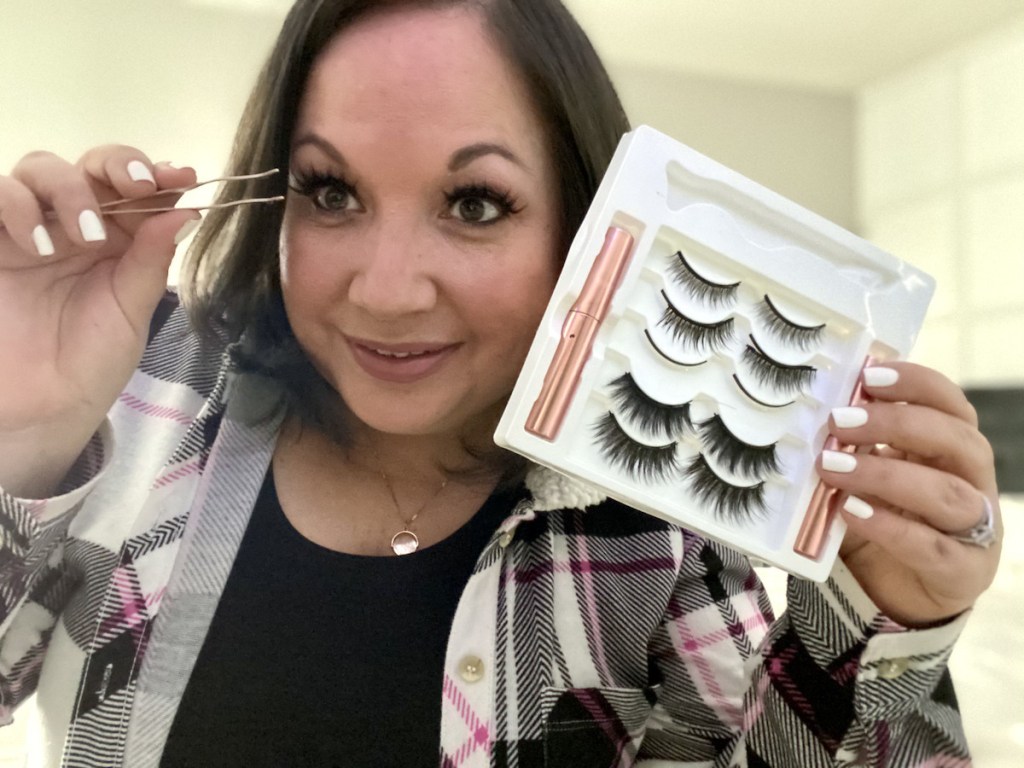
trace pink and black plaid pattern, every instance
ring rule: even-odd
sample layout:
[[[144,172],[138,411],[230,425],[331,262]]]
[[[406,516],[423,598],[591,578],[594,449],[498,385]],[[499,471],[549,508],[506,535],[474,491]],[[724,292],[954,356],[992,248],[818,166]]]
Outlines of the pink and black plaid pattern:
[[[800,768],[819,766],[966,766],[970,763],[945,663],[962,622],[920,632],[904,632],[879,615],[842,567],[826,585],[791,580],[787,613],[776,620],[749,562],[730,550],[609,500],[583,510],[534,494],[536,511],[521,507],[482,555],[457,611],[446,664],[439,764],[445,768],[624,767],[643,764]],[[202,636],[191,595],[214,595],[229,565],[272,449],[272,439],[228,415],[244,393],[228,380],[226,355],[196,344],[179,310],[147,351],[139,374],[116,408],[130,432],[167,437],[150,476],[135,479],[147,494],[123,538],[100,542],[92,525],[104,519],[94,500],[119,496],[110,490],[29,505],[0,492],[0,713],[7,716],[36,687],[48,645],[63,667],[82,670],[76,685],[50,687],[72,716],[60,765],[156,767],[177,706],[175,682],[187,679]],[[175,596],[191,610],[189,628],[158,618]],[[458,673],[460,653],[480,653],[482,679],[463,679]],[[102,449],[99,441],[85,454],[75,485],[96,474]],[[896,678],[879,673],[889,655],[906,657],[906,672]]]
[[[866,621],[846,599],[838,584],[790,583],[790,612],[776,621],[760,584],[745,557],[611,501],[584,511],[548,512],[520,526],[500,562],[493,742],[488,763],[464,758],[465,754],[444,753],[444,766],[633,766],[652,759],[721,766],[796,766],[960,764],[968,759],[954,699],[945,694],[944,648],[918,660],[933,694],[922,697],[903,680],[888,680],[876,722],[865,721],[864,686],[858,684],[859,659],[868,642],[887,623],[882,616]]]

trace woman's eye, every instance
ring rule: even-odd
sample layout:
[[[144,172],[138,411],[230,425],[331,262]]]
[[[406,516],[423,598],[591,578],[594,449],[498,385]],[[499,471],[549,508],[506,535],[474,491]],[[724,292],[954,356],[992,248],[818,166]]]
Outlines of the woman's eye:
[[[361,211],[362,209],[352,185],[331,174],[312,173],[307,175],[296,173],[290,178],[289,186],[292,191],[309,200],[315,211],[326,214],[335,214]]]
[[[333,185],[325,185],[312,190],[311,198],[316,208],[329,212],[336,212],[357,209],[358,205],[349,189]]]
[[[510,193],[500,188],[496,188],[489,184],[468,184],[459,187],[446,194],[448,208],[446,216],[472,226],[484,226],[495,224],[516,214],[521,210]]]
[[[468,223],[479,224],[489,223],[496,220],[505,213],[497,204],[481,197],[475,196],[468,196],[457,199],[451,206],[451,212],[454,217]]]

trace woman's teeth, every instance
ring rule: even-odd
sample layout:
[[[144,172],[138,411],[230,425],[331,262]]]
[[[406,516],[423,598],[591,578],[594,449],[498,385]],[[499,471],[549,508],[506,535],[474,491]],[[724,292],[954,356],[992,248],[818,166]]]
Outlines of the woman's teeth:
[[[379,349],[375,349],[374,352],[379,355],[399,359],[403,359],[415,356],[421,356],[430,353],[428,352],[413,353],[411,352],[391,352]]]

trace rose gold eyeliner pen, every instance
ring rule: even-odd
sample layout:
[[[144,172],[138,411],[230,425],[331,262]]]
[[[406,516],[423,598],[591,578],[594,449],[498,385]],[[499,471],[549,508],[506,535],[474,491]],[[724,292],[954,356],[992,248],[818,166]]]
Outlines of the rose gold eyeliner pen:
[[[818,559],[824,546],[828,531],[835,514],[835,509],[839,496],[836,489],[826,485],[823,481],[819,481],[809,503],[807,511],[793,547],[795,552],[811,559]],[[854,387],[849,404],[854,407],[864,404],[868,399],[864,392],[862,375]],[[829,436],[822,449],[852,453],[857,450],[857,446],[851,445],[842,446],[834,436]],[[868,356],[861,371],[876,362],[875,358]]]
[[[608,312],[612,300],[628,264],[634,240],[631,234],[622,228],[612,226],[607,231],[603,245],[592,266],[578,298],[569,311],[563,323],[560,340],[545,377],[541,391],[525,423],[525,430],[549,441],[557,435],[577,389],[583,368],[589,358],[595,337]]]

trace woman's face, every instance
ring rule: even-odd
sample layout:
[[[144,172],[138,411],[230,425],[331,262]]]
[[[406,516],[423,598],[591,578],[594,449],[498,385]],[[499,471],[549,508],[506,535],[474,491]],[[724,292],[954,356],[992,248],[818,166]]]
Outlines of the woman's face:
[[[522,85],[491,42],[475,12],[457,9],[405,10],[370,16],[339,35],[318,59],[311,74],[294,131],[289,195],[281,244],[282,286],[289,320],[300,344],[359,420],[376,430],[395,434],[481,436],[490,429],[517,376],[557,276],[560,215],[556,181],[540,124]]]

